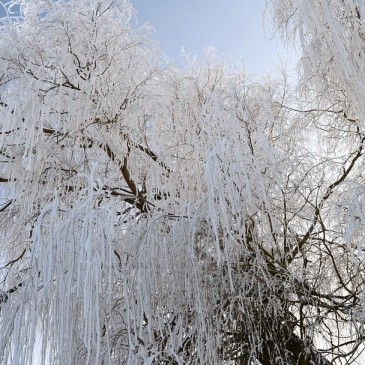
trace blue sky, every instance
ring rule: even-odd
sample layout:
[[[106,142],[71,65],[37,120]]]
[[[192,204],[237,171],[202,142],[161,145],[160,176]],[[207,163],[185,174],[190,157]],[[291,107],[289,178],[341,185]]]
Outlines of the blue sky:
[[[297,59],[295,52],[287,50],[282,44],[279,37],[273,37],[273,31],[270,27],[268,21],[264,22],[265,0],[131,0],[136,12],[136,17],[139,25],[148,23],[156,29],[152,37],[159,41],[162,51],[179,66],[185,61],[180,54],[182,45],[192,56],[197,56],[197,60],[202,60],[205,48],[212,46],[216,49],[218,54],[226,56],[234,62],[243,62],[249,75],[265,75],[273,72],[281,62],[294,68]],[[6,0],[0,0],[0,14],[2,13],[1,4]]]
[[[273,37],[273,32],[270,28],[268,22],[264,22],[265,0],[131,0],[137,14],[137,19],[140,25],[148,22],[151,25],[155,27],[156,31],[153,37],[160,42],[160,46],[164,53],[178,64],[182,64],[183,60],[180,55],[181,46],[183,45],[187,51],[201,60],[205,48],[209,46],[216,48],[218,54],[228,56],[235,62],[242,60],[246,67],[249,74],[264,75],[271,72],[280,61],[287,62],[293,66],[295,57],[281,43],[278,37]]]

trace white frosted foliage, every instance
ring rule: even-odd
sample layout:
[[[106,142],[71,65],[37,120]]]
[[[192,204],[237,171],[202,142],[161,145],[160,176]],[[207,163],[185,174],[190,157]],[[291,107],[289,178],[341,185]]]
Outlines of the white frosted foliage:
[[[248,81],[242,68],[232,67],[208,51],[205,63],[178,69],[164,63],[157,47],[148,37],[149,28],[131,28],[133,10],[129,1],[6,1],[7,17],[2,18],[0,44],[0,182],[1,186],[0,217],[1,276],[0,297],[0,362],[6,364],[167,364],[173,365],[272,364],[326,364],[349,347],[355,352],[362,335],[362,197],[360,168],[363,138],[358,125],[335,108],[321,109],[329,100],[298,100],[285,75],[279,80]],[[333,152],[333,145],[340,135],[339,151]]]

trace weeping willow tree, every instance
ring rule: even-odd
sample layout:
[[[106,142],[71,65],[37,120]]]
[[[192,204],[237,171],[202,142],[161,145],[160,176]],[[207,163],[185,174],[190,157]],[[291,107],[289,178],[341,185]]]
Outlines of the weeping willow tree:
[[[349,2],[316,1],[316,6],[305,8],[310,2],[276,0],[272,5],[279,27],[299,32],[303,45],[303,74],[301,98],[297,98],[285,76],[278,80],[248,81],[242,69],[232,68],[211,54],[204,65],[177,69],[161,65],[159,50],[148,38],[148,29],[135,29],[129,25],[134,12],[128,1],[29,1],[6,2],[7,16],[2,19],[0,45],[0,171],[1,193],[0,217],[1,251],[0,358],[3,364],[72,364],[269,365],[350,364],[360,354],[364,335],[363,256],[364,215],[363,156],[362,90],[364,9]],[[360,52],[353,60],[342,53],[340,47]],[[317,5],[326,10],[320,14]]]

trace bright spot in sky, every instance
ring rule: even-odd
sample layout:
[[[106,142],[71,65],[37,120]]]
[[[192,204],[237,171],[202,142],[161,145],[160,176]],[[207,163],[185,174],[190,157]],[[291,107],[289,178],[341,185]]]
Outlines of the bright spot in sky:
[[[295,65],[297,57],[294,51],[288,51],[282,44],[278,36],[274,37],[269,25],[269,21],[265,21],[265,0],[147,0],[131,0],[136,12],[139,25],[148,23],[156,29],[152,37],[159,41],[162,51],[177,64],[184,62],[180,54],[182,45],[192,55],[202,60],[205,48],[212,46],[217,50],[218,55],[223,55],[235,62],[243,61],[249,74],[265,75],[269,73],[282,63],[291,67]]]

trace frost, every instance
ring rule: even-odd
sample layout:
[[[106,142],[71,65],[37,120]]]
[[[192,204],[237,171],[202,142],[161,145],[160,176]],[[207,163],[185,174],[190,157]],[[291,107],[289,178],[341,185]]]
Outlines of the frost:
[[[351,60],[335,61],[324,75],[327,55],[313,59],[315,38],[306,35],[315,20],[308,13],[300,23],[305,54],[320,66],[319,77],[306,67],[300,98],[284,76],[277,80],[249,81],[241,70],[228,65],[209,49],[206,63],[200,67],[192,60],[187,68],[179,70],[162,63],[160,52],[147,36],[148,29],[131,29],[129,22],[134,11],[128,1],[20,1],[20,20],[2,24],[0,43],[0,110],[1,148],[0,181],[2,185],[0,207],[1,262],[0,311],[0,363],[25,364],[38,361],[53,364],[211,364],[282,364],[313,363],[325,365],[338,355],[350,357],[363,337],[363,254],[364,230],[362,158],[364,141],[360,85],[347,83],[344,68],[347,61],[362,79],[361,67],[355,70]],[[327,13],[322,14],[315,27],[335,21]],[[274,1],[289,11],[296,5],[292,1]],[[328,95],[318,82],[323,75],[328,76]],[[342,38],[335,32],[337,44]],[[341,41],[351,42],[350,35]]]

